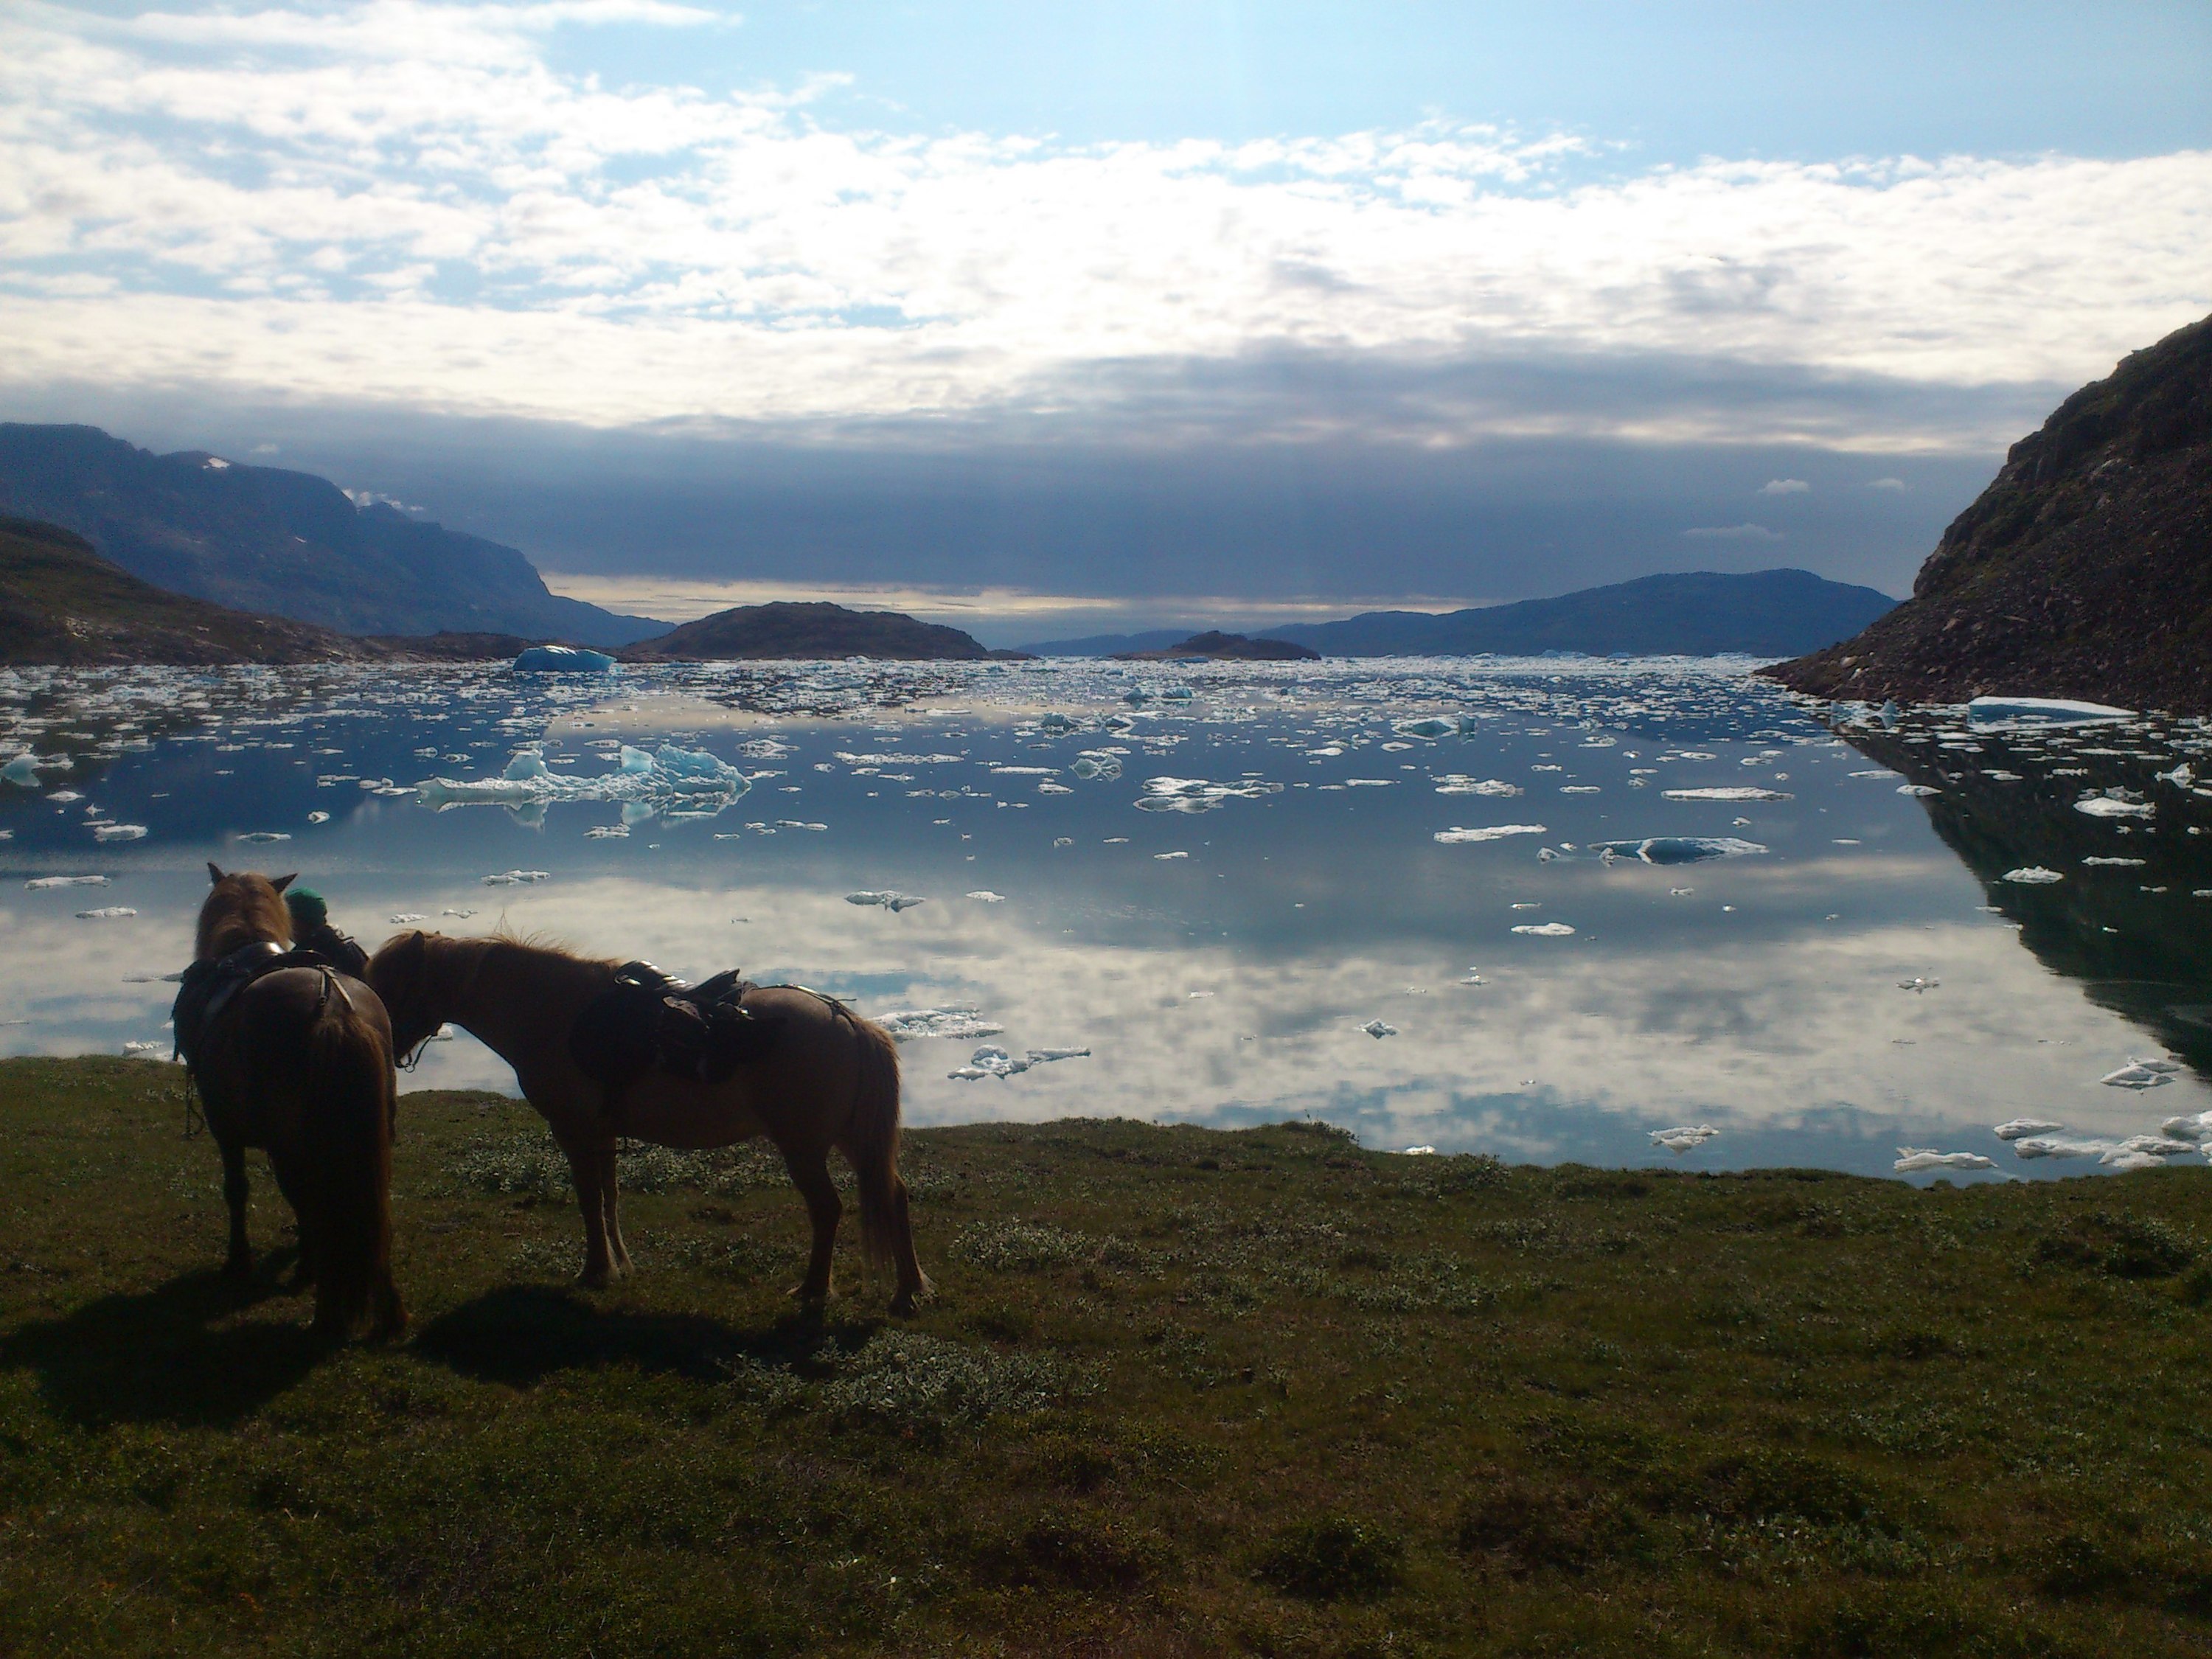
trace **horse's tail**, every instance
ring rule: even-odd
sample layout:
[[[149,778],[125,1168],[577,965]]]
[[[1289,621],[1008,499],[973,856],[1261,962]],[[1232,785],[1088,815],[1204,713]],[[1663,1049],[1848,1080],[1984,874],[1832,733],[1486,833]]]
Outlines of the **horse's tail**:
[[[334,995],[319,1012],[309,1033],[307,1088],[303,1126],[304,1185],[314,1194],[318,1329],[348,1339],[366,1322],[374,1339],[394,1337],[405,1328],[407,1316],[392,1276],[390,1192],[396,1088],[389,1042],[360,1012],[342,986],[331,982]]]
[[[844,1149],[854,1170],[859,1194],[863,1247],[870,1261],[892,1263],[897,1273],[898,1287],[893,1310],[909,1311],[916,1297],[929,1294],[933,1286],[919,1266],[913,1242],[907,1188],[896,1169],[900,1125],[900,1062],[896,1042],[883,1026],[847,1012],[858,1047],[859,1079],[854,1109]]]

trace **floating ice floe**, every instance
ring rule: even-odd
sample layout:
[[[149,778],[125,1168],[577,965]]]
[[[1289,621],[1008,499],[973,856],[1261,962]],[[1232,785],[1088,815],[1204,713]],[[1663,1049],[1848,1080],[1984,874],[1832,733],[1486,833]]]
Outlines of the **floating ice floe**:
[[[1394,720],[1391,730],[1402,736],[1433,740],[1457,734],[1462,727],[1456,720],[1435,716]]]
[[[1507,798],[1519,796],[1524,793],[1522,787],[1505,781],[1495,779],[1476,779],[1468,775],[1448,774],[1436,776],[1433,780],[1436,793],[1442,794]]]
[[[973,1040],[1002,1034],[1004,1026],[981,1018],[975,1006],[951,1006],[941,1007],[901,1010],[877,1016],[877,1022],[897,1041],[903,1042],[930,1036]]]
[[[1379,1018],[1370,1019],[1358,1029],[1374,1038],[1380,1039],[1398,1035],[1400,1029]]]
[[[1776,801],[1794,799],[1793,794],[1752,786],[1726,786],[1669,790],[1662,791],[1662,798],[1682,801],[1743,802],[1751,801]]]
[[[135,917],[138,913],[135,908],[123,906],[110,906],[81,911],[75,913],[76,919],[88,920],[102,920]]]
[[[329,822],[331,815],[328,811],[319,810],[308,813],[306,820],[311,826]]]
[[[1145,781],[1144,793],[1134,804],[1139,811],[1197,813],[1218,808],[1230,800],[1256,799],[1283,792],[1283,784],[1254,780],[1225,784],[1206,780],[1158,776]]]
[[[1649,1133],[1650,1139],[1656,1145],[1679,1156],[1717,1136],[1719,1132],[1711,1125],[1702,1124],[1695,1127],[1678,1127]]]
[[[1890,769],[1873,769],[1852,771],[1848,775],[1854,779],[1886,779],[1899,776],[1899,773]]]
[[[2198,1152],[2201,1148],[2193,1141],[2154,1135],[2136,1135],[2118,1141],[2105,1138],[2061,1139],[2055,1137],[2023,1138],[2013,1143],[2014,1152],[2022,1159],[2094,1158],[2102,1165],[2126,1170],[2156,1168],[2161,1160]]]
[[[2063,881],[2064,878],[2062,872],[2038,866],[2029,866],[2014,869],[2004,873],[2001,880],[2019,884],[2047,884]]]
[[[1003,1048],[988,1045],[975,1049],[969,1063],[949,1073],[947,1077],[957,1080],[975,1080],[987,1076],[1004,1079],[1056,1060],[1089,1055],[1090,1048],[1036,1048],[1029,1050],[1023,1058],[1012,1057]]]
[[[2135,710],[2091,702],[2059,699],[1989,696],[1974,698],[1966,706],[1969,724],[1978,726],[2068,726],[2135,720]]]
[[[112,884],[112,878],[105,875],[44,876],[27,880],[24,884],[26,890],[34,891],[51,890],[76,887],[103,887]]]
[[[2087,856],[2080,860],[2084,866],[2128,867],[2143,867],[2147,860],[2139,858]]]
[[[2062,1123],[2022,1117],[2012,1120],[1996,1127],[1993,1132],[1997,1138],[2008,1142],[2016,1141],[2028,1137],[2050,1134],[2062,1130],[2064,1127]]]
[[[2161,1125],[2161,1133],[2169,1138],[2200,1145],[2212,1139],[2212,1110],[2191,1115],[2171,1118]]]
[[[2086,815],[2103,819],[2147,818],[2155,816],[2155,806],[2151,802],[2130,799],[2121,794],[2107,793],[2087,797],[2074,803],[2075,810]]]
[[[179,970],[162,975],[142,974],[125,975],[121,982],[131,984],[177,983],[181,981],[184,974]]]
[[[1403,1149],[1402,1155],[1410,1156],[1437,1156],[1437,1150],[1433,1145],[1418,1145],[1408,1146]]]
[[[501,777],[472,781],[433,778],[416,787],[422,805],[441,811],[467,805],[501,805],[518,810],[567,801],[618,801],[641,817],[665,811],[673,816],[712,817],[745,794],[752,782],[743,772],[707,752],[684,750],[670,744],[652,753],[623,745],[617,770],[587,777],[554,773],[540,750],[526,748],[515,754]]]
[[[1088,781],[1109,781],[1118,779],[1122,773],[1119,757],[1108,754],[1086,752],[1079,755],[1068,769],[1069,772],[1078,779]]]
[[[1004,895],[988,890],[976,890],[964,894],[966,897],[975,902],[995,904],[1004,902]]]
[[[149,833],[146,825],[109,823],[93,825],[93,831],[97,841],[104,843],[143,839]]]
[[[1930,786],[1916,783],[1906,783],[1898,787],[1895,793],[1907,797],[1922,798],[1938,796],[1942,793],[1940,789]]]
[[[845,902],[862,907],[882,907],[895,914],[927,902],[924,897],[903,894],[895,890],[865,890],[845,895]]]
[[[616,668],[617,659],[609,654],[592,650],[558,645],[542,645],[530,647],[519,653],[511,665],[514,672],[539,673],[605,673]]]
[[[1172,861],[1187,860],[1189,855],[1186,850],[1176,850],[1152,855],[1156,861]]]
[[[73,762],[67,755],[43,757],[27,753],[17,756],[0,767],[0,780],[25,787],[38,787],[38,775],[40,770],[62,771],[72,769]]]
[[[388,924],[395,926],[404,926],[421,921],[426,918],[422,913],[403,913],[392,914],[387,919]]]
[[[1766,854],[1768,847],[1736,837],[1658,836],[1591,843],[1601,856],[1608,854],[1616,858],[1633,857],[1649,865],[1670,866],[1721,858]]]
[[[126,1056],[157,1055],[165,1045],[158,1041],[125,1041],[122,1045],[122,1051]]]
[[[1561,922],[1553,921],[1536,924],[1516,924],[1510,929],[1514,933],[1542,938],[1561,938],[1573,935],[1577,931],[1572,926]]]
[[[458,918],[465,920],[471,917],[477,913],[474,908],[447,908],[441,911],[441,916]]]
[[[1921,976],[1916,976],[1911,979],[1898,982],[1899,988],[1923,994],[1929,989],[1940,988],[1940,981],[1928,979]]]
[[[1507,824],[1485,827],[1455,827],[1434,833],[1432,840],[1443,844],[1465,844],[1487,842],[1524,835],[1540,835],[1547,833],[1546,826],[1539,824]]]
[[[1993,1167],[1991,1159],[1981,1155],[1966,1152],[1945,1153],[1936,1149],[1900,1146],[1897,1149],[1899,1155],[1892,1167],[1899,1173],[1911,1173],[1936,1169],[1970,1170],[1986,1170]]]
[[[609,825],[597,825],[587,828],[584,832],[586,839],[600,839],[627,838],[631,833],[630,826],[623,823]],[[717,835],[716,839],[740,839],[737,835]]]
[[[2146,1064],[2141,1061],[2131,1061],[2129,1065],[2117,1069],[2100,1078],[2098,1081],[2104,1085],[2139,1091],[2168,1085],[2173,1081],[2172,1072],[2175,1068],[2164,1064]]]
[[[481,884],[487,886],[507,886],[542,884],[550,879],[550,872],[543,871],[532,871],[517,869],[485,876],[480,878]]]
[[[234,839],[240,844],[263,844],[288,842],[293,838],[288,832],[255,831],[238,834]]]

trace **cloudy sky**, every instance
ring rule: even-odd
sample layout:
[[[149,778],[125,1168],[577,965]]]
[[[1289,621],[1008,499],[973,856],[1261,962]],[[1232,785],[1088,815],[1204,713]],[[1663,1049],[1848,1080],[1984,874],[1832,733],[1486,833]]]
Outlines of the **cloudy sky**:
[[[568,591],[672,617],[744,598],[800,593],[883,599],[966,620],[994,642],[1157,621],[1242,621],[1527,597],[1657,570],[1799,565],[1901,593],[1940,529],[2062,395],[2212,306],[2212,9],[2178,4],[1399,3],[763,3],[738,11],[663,0],[143,8],[10,0],[0,23],[0,418],[88,420],[138,442],[307,468],[521,546]]]

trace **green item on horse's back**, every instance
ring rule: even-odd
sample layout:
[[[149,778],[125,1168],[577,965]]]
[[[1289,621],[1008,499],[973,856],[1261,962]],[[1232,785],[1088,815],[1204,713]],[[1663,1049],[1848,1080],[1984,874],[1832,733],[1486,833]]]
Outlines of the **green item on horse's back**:
[[[328,917],[326,902],[321,896],[312,889],[295,885],[286,892],[285,900],[292,918],[295,936],[311,933],[325,925]]]

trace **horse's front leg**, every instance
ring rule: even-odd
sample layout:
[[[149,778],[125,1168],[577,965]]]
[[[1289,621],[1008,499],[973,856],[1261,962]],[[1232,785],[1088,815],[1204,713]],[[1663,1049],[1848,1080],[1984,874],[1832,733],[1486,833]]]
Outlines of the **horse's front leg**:
[[[590,1128],[570,1131],[556,1130],[556,1137],[568,1159],[585,1231],[585,1257],[578,1281],[587,1289],[605,1289],[613,1274],[606,1219],[611,1209],[611,1196],[605,1190],[611,1178],[611,1142],[607,1143],[604,1161],[599,1137]]]
[[[830,1294],[832,1260],[836,1231],[842,1214],[842,1204],[828,1170],[825,1155],[819,1150],[799,1151],[785,1147],[784,1153],[787,1171],[806,1205],[812,1231],[811,1250],[805,1278],[791,1293],[805,1303],[825,1302]]]
[[[612,1271],[617,1277],[628,1278],[631,1271],[631,1261],[620,1231],[617,1211],[618,1176],[616,1144],[611,1136],[599,1150],[603,1208],[603,1221]]]

